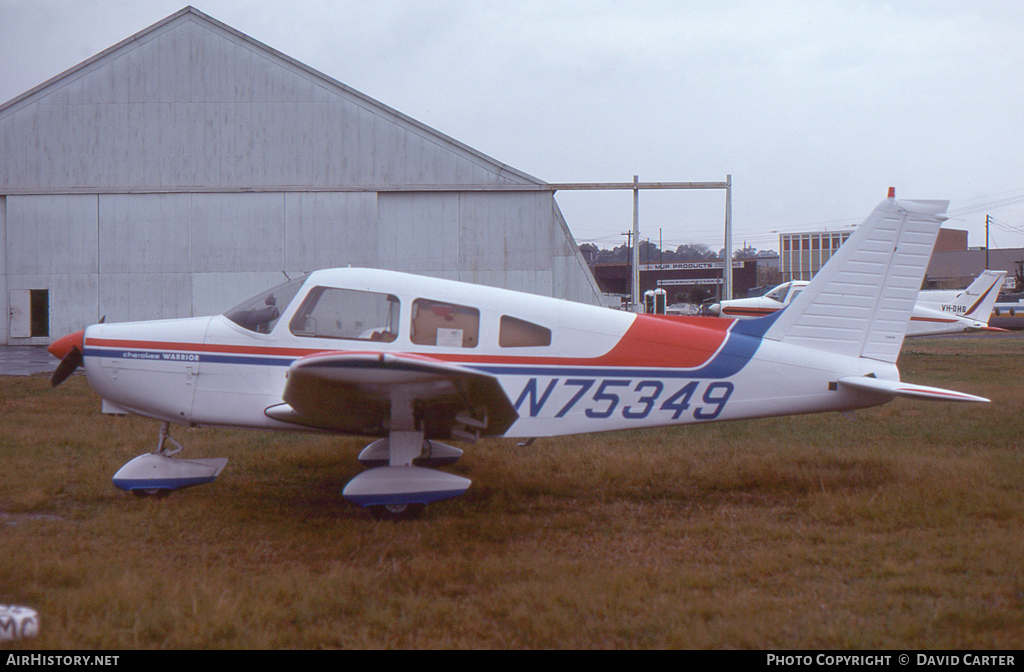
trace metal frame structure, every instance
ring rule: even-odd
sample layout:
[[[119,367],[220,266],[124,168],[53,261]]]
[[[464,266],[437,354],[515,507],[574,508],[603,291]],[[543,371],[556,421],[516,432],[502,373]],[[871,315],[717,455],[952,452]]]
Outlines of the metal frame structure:
[[[732,212],[731,201],[732,185],[731,174],[727,174],[725,182],[640,182],[637,175],[633,175],[633,181],[629,183],[554,183],[536,186],[541,189],[562,190],[624,190],[628,189],[633,191],[633,210],[631,275],[631,304],[636,312],[642,312],[642,305],[639,294],[639,190],[644,189],[702,190],[726,190],[725,215],[725,227],[724,238],[726,259],[731,261],[732,251]],[[723,298],[732,297],[732,263],[725,263],[723,267]]]

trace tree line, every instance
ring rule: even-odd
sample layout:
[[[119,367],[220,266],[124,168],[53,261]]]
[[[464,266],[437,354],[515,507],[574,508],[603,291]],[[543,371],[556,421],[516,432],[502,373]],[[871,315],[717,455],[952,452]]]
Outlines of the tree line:
[[[689,261],[713,261],[722,260],[725,252],[723,247],[717,253],[705,245],[700,243],[680,245],[674,249],[661,249],[651,241],[643,240],[640,245],[639,258],[641,264],[656,263],[671,263]],[[610,249],[598,248],[594,243],[584,243],[578,247],[588,264],[625,263],[630,262],[631,247],[624,244]],[[733,259],[767,256],[777,256],[777,252],[766,250],[759,251],[755,248],[749,246],[733,251]]]

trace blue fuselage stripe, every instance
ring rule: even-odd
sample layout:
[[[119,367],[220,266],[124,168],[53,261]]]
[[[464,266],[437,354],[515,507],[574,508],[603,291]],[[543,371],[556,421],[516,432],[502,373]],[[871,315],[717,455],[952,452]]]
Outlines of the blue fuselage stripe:
[[[289,367],[297,358],[292,357],[275,357],[244,355],[235,355],[204,353],[187,353],[160,351],[126,350],[116,350],[93,348],[86,348],[82,354],[86,357],[92,357],[127,361],[182,362],[233,364]]]
[[[758,322],[757,329],[733,329],[721,350],[706,365],[690,369],[651,367],[617,367],[558,365],[500,364],[463,362],[458,365],[477,371],[493,375],[538,376],[564,376],[630,378],[721,379],[730,378],[744,368],[754,355],[761,343],[760,333],[777,318],[777,314],[749,322]],[[86,347],[83,356],[125,361],[182,362],[260,366],[288,367],[299,358],[250,355],[236,355],[217,353],[190,353],[144,350],[92,348]]]

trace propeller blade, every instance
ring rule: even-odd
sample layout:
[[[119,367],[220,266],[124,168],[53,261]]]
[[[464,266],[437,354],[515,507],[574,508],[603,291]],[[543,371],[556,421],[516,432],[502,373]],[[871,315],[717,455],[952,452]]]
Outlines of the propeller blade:
[[[54,388],[65,380],[80,366],[84,363],[83,353],[84,349],[84,330],[64,336],[53,342],[47,349],[50,354],[62,360],[51,377],[51,383]]]
[[[77,368],[83,364],[84,360],[82,351],[73,346],[65,355],[55,370],[51,377],[51,383],[52,387],[58,386],[74,373]]]

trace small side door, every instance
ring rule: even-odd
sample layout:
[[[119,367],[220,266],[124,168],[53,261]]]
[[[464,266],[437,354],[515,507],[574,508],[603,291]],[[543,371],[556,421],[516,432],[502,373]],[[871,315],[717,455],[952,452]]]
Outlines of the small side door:
[[[31,337],[31,290],[23,289],[18,290],[11,290],[10,295],[10,308],[9,312],[10,320],[10,338],[27,338]]]

